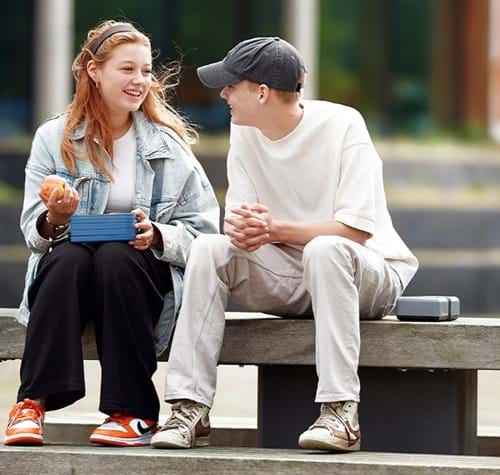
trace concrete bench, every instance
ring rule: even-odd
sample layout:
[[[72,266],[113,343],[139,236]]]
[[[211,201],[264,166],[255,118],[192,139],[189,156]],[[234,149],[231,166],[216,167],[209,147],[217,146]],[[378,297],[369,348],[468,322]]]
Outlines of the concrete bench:
[[[427,323],[402,323],[390,317],[380,321],[361,321],[361,337],[360,374],[362,385],[361,400],[362,450],[477,455],[477,370],[500,370],[500,318],[460,318],[453,322]],[[318,406],[313,403],[316,380],[314,365],[314,321],[301,319],[279,319],[260,314],[228,313],[225,336],[219,364],[244,365],[255,365],[259,366],[258,439],[260,447],[296,447],[298,434],[318,416]],[[0,360],[21,358],[24,344],[24,329],[14,321],[15,309],[0,309]],[[98,359],[91,327],[84,334],[84,358]]]

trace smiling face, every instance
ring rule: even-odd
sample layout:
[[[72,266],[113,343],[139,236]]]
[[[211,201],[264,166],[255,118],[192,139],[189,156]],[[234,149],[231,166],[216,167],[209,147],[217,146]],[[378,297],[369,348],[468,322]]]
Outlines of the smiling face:
[[[254,126],[257,122],[258,112],[260,111],[259,94],[258,86],[249,82],[249,81],[244,80],[237,83],[226,86],[220,91],[220,97],[226,100],[230,110],[232,122],[237,125]]]
[[[151,71],[152,67],[151,49],[143,44],[135,43],[125,43],[114,48],[109,59],[100,68],[90,60],[88,70],[89,74],[96,84],[103,100],[110,114],[120,116],[138,110],[146,97],[151,87],[152,81]]]

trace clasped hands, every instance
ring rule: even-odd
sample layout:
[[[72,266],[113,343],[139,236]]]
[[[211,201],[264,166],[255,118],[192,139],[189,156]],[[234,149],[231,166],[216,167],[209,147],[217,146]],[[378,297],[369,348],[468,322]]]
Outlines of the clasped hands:
[[[230,239],[231,243],[240,249],[250,252],[257,250],[263,245],[272,242],[271,238],[272,218],[267,207],[257,203],[252,205],[244,204],[231,210],[232,215],[225,218],[225,233]]]

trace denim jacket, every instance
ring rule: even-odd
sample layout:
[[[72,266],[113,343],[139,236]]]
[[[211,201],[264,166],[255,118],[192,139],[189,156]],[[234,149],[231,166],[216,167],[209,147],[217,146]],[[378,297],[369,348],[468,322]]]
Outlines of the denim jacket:
[[[201,166],[185,143],[171,129],[149,121],[142,112],[134,112],[133,119],[137,142],[136,186],[133,207],[142,209],[162,234],[163,251],[152,250],[157,258],[170,264],[173,288],[165,297],[164,306],[155,331],[157,355],[164,351],[172,333],[182,297],[183,274],[189,247],[195,237],[201,233],[217,233],[219,224],[219,208],[212,188]],[[62,136],[67,114],[61,114],[43,123],[36,132],[26,167],[25,191],[21,222],[21,228],[31,254],[29,259],[24,291],[18,319],[25,326],[29,319],[28,290],[34,279],[40,259],[50,249],[51,243],[40,235],[37,228],[37,221],[47,209],[38,195],[44,177],[50,174],[56,174],[65,178],[79,193],[80,201],[76,214],[102,214],[106,206],[110,190],[110,180],[100,172],[95,170],[89,160],[76,160],[76,176],[71,176],[62,159],[61,148]],[[84,141],[85,129],[84,124],[73,132],[73,141],[77,157],[85,155]]]

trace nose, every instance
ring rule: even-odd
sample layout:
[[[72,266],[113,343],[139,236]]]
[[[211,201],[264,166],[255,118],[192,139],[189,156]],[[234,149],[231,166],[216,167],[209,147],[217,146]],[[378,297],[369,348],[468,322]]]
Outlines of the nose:
[[[227,86],[223,88],[220,92],[220,97],[225,100],[227,100]]]
[[[134,83],[139,84],[143,84],[145,81],[145,79],[141,71],[139,71],[135,73],[133,79],[132,79]]]

